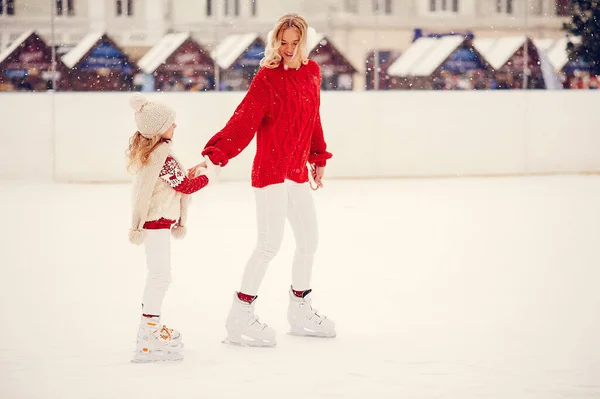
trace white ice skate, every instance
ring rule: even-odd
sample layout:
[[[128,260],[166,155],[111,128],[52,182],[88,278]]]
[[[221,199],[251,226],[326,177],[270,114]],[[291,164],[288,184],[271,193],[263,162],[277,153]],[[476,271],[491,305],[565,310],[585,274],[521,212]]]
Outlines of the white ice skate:
[[[290,299],[288,309],[288,321],[291,327],[290,334],[295,335],[315,337],[332,338],[336,336],[335,326],[333,322],[325,316],[318,313],[318,311],[311,306],[311,290],[307,291],[303,298],[297,297],[290,288],[289,295]]]
[[[233,303],[226,322],[227,338],[222,342],[244,346],[265,347],[272,347],[276,345],[275,336],[275,330],[266,324],[260,322],[258,317],[254,314],[255,302],[249,303],[239,300],[237,293],[234,293]]]
[[[164,361],[175,361],[183,359],[183,343],[181,339],[181,335],[178,331],[171,329],[160,323],[160,318],[157,317],[149,318],[142,316],[138,332],[137,339],[136,350],[133,357],[132,362],[136,363],[140,363]]]

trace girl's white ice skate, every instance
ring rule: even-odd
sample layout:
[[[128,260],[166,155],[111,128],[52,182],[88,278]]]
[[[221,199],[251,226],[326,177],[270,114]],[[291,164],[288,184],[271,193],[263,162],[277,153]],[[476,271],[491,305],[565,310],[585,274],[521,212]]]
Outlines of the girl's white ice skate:
[[[336,336],[335,326],[333,322],[325,316],[318,313],[318,311],[312,307],[311,290],[306,291],[303,298],[297,297],[290,288],[289,294],[290,298],[288,309],[288,321],[291,327],[290,334],[295,335],[316,337],[331,338]]]
[[[258,317],[254,314],[254,301],[250,303],[239,300],[237,292],[234,295],[233,303],[226,322],[227,337],[223,342],[237,345],[259,347],[272,347],[276,345],[275,336],[275,330],[266,324],[260,322]]]
[[[164,361],[175,361],[183,359],[183,343],[181,339],[181,335],[178,331],[171,329],[160,323],[160,318],[157,317],[149,318],[142,316],[138,332],[137,339],[136,350],[133,357],[132,362],[137,363]]]

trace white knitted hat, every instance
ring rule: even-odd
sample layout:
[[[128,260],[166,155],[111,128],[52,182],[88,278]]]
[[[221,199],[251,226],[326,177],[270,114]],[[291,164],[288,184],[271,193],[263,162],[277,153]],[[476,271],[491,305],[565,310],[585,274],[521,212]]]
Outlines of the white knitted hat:
[[[130,105],[135,111],[135,119],[138,131],[146,138],[150,138],[162,134],[171,127],[174,122],[176,114],[174,110],[168,106],[158,102],[148,101],[144,96],[139,93],[135,93],[130,100]]]

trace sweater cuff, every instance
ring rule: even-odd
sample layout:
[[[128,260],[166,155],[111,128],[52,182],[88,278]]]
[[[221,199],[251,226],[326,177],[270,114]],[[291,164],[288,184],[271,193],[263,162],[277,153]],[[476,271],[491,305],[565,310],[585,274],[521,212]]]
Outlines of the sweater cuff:
[[[208,156],[212,163],[219,166],[223,167],[227,164],[229,160],[227,156],[223,151],[216,147],[206,147],[202,152],[202,156]]]
[[[309,163],[319,167],[325,167],[326,165],[326,161],[332,157],[332,153],[326,152],[319,154],[311,154],[309,157]]]

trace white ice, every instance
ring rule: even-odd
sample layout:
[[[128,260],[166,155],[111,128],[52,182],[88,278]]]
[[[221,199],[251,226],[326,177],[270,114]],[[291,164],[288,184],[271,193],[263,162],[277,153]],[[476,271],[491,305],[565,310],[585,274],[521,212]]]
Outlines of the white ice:
[[[328,340],[287,336],[286,309],[294,247],[291,229],[262,286],[257,304],[258,315],[279,332],[275,349],[242,348],[222,344],[226,314],[255,241],[254,198],[248,182],[223,183],[195,195],[187,238],[173,243],[173,281],[163,309],[163,321],[182,331],[186,346],[185,361],[173,364],[130,364],[138,324],[145,271],[143,248],[128,244],[129,185],[78,185],[12,182],[0,182],[0,196],[3,207],[0,264],[0,399],[261,398],[328,398],[569,399],[600,398],[600,176],[551,176],[543,177],[368,180],[330,180],[315,196],[319,213],[320,243],[314,271],[314,306],[337,322],[338,338]]]

